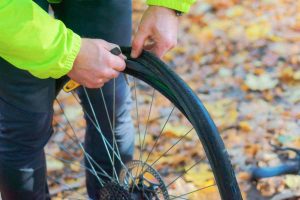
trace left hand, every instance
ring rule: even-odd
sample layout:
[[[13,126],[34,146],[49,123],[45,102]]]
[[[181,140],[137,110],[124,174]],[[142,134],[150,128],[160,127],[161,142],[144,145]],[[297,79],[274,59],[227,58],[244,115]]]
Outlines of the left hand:
[[[177,43],[178,22],[178,18],[173,10],[167,8],[156,6],[150,6],[145,12],[143,16],[140,24],[138,30],[135,35],[132,44],[132,48],[131,57],[136,58],[140,55],[143,49],[150,51],[156,55],[161,58],[167,51],[174,47]]]

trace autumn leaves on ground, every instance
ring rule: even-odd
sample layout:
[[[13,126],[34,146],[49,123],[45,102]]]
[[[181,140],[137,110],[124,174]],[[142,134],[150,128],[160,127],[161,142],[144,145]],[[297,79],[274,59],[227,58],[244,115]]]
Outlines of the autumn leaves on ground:
[[[260,180],[256,182],[250,182],[248,171],[255,166],[275,166],[281,163],[280,158],[295,158],[293,153],[276,153],[269,144],[270,142],[279,146],[300,148],[300,23],[300,2],[289,0],[262,0],[258,1],[246,0],[199,0],[193,7],[189,14],[181,17],[179,45],[165,56],[164,60],[190,85],[208,109],[220,131],[221,135],[228,150],[242,191],[245,199],[286,199],[299,197],[300,183],[300,177],[295,175],[289,175]],[[68,197],[68,186],[76,193],[84,193],[84,174],[80,167],[80,160],[72,162],[69,166],[70,175],[64,178],[66,185],[57,183],[65,164],[48,155],[48,168],[52,178],[50,178],[52,192],[57,199]],[[211,185],[211,172],[204,163],[195,170],[178,182],[176,190],[183,189],[190,191],[205,185],[189,179],[199,175],[198,180]],[[160,141],[158,145],[163,146],[180,137],[180,133],[186,132],[188,124],[169,124],[165,131],[170,140]],[[63,96],[62,100],[67,106],[67,115],[74,117],[70,119],[80,127],[84,127],[84,121],[75,119],[81,112],[80,107],[72,107],[75,101]],[[58,133],[53,137],[56,142],[67,141],[75,156],[79,149],[62,132],[63,128],[58,127]],[[54,143],[50,143],[47,149],[49,154],[67,158],[71,157]],[[134,21],[136,25],[145,7],[143,2],[135,0],[134,5]],[[158,100],[155,104],[157,111],[153,110],[153,117],[158,113],[167,112],[164,101]],[[186,146],[181,150],[183,162],[186,155],[195,155],[195,149]],[[54,124],[66,121],[57,106]],[[149,128],[150,132],[157,133],[156,128],[162,124],[153,124]],[[147,95],[139,94],[149,104],[151,92]],[[146,137],[146,143],[153,144],[153,137]],[[83,130],[79,128],[78,137],[82,138],[84,134]],[[189,144],[193,147],[199,147],[191,142],[193,138],[189,138]],[[159,170],[165,167],[158,165]],[[148,119],[145,113],[144,119]],[[187,186],[186,182],[192,183]],[[168,164],[167,158],[164,162]]]
[[[168,61],[173,64],[181,75],[197,93],[210,112],[219,129],[230,154],[243,192],[248,193],[248,199],[272,199],[284,199],[283,196],[299,196],[300,184],[300,177],[290,175],[262,180],[253,185],[249,182],[245,173],[251,166],[274,166],[280,163],[279,156],[272,149],[268,142],[289,147],[300,148],[300,28],[300,2],[289,0],[234,1],[226,0],[209,0],[205,1],[199,1],[187,17],[182,18],[179,47],[167,56]],[[252,186],[264,197],[254,196]],[[293,158],[295,154],[289,153],[286,157]]]

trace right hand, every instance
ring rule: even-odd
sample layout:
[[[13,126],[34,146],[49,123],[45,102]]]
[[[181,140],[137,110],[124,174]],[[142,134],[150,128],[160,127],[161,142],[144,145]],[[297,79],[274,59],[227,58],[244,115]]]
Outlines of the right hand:
[[[67,75],[73,80],[82,85],[88,88],[98,88],[102,87],[105,83],[114,78],[118,77],[119,73],[124,70],[126,66],[123,55],[116,56],[111,53],[110,54],[110,50],[118,46],[100,39],[91,39],[83,38],[80,51],[76,58],[72,69]]]

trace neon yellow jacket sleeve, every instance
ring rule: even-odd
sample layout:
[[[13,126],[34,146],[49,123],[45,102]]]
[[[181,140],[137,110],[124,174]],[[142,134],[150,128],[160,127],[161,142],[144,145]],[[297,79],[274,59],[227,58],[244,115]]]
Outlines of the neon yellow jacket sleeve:
[[[18,68],[29,71],[33,75],[39,78],[58,78],[66,74],[71,70],[74,61],[79,51],[81,42],[81,38],[69,29],[68,30],[61,21],[54,19],[50,16],[31,0],[0,0],[0,56]]]
[[[165,7],[169,8],[183,12],[188,12],[191,6],[196,0],[147,0],[147,4],[150,5],[162,6]]]

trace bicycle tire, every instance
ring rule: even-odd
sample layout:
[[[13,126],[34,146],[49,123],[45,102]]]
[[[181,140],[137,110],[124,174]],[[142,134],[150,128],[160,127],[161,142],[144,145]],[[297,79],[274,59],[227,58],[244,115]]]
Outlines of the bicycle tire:
[[[237,183],[234,171],[231,165],[229,157],[222,140],[219,134],[218,130],[210,116],[200,100],[183,80],[163,62],[154,55],[147,51],[143,51],[140,57],[136,59],[130,58],[131,47],[121,47],[122,53],[128,58],[126,61],[126,68],[124,73],[132,76],[146,83],[158,91],[172,103],[173,103],[178,110],[189,120],[196,132],[200,142],[203,147],[210,164],[219,193],[220,197],[224,200],[238,200],[242,199],[239,187]],[[62,83],[58,91],[61,89]],[[64,80],[65,83],[68,80]]]
[[[127,47],[121,47],[123,54],[130,58],[126,61],[127,66],[124,72],[137,78],[147,83],[156,89],[168,98],[185,115],[194,127],[204,148],[210,163],[217,183],[221,198],[224,200],[238,200],[242,198],[230,160],[227,151],[216,127],[212,119],[200,100],[186,83],[163,62],[151,53],[144,51],[138,59],[131,59],[130,56],[131,48]]]

